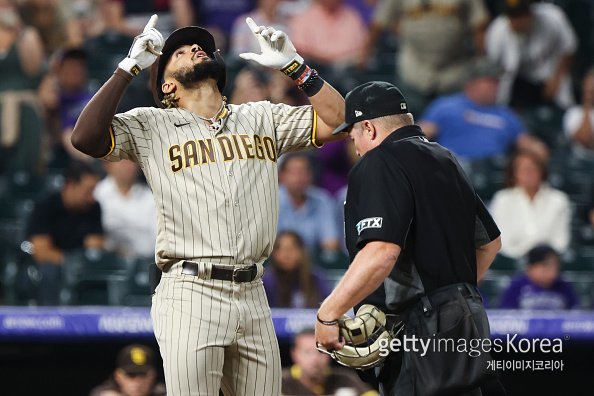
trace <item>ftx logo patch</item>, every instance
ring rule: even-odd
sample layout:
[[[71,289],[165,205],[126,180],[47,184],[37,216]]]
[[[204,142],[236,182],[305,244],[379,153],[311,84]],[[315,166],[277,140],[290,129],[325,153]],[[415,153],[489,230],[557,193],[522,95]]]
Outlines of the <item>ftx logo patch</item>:
[[[357,223],[356,227],[358,232],[358,235],[360,235],[362,231],[368,228],[381,228],[382,226],[383,218],[381,217],[371,217],[373,218],[368,218],[364,219]]]

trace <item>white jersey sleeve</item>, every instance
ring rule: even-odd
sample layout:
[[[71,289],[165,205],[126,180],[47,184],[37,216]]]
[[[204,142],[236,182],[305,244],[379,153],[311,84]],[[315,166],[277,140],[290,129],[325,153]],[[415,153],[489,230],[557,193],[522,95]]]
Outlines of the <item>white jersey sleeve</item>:
[[[297,107],[284,104],[271,104],[272,114],[276,137],[278,155],[288,152],[314,147],[318,148],[322,145],[318,145],[315,140],[316,128],[316,120],[317,116],[315,111],[311,105]]]
[[[141,148],[146,148],[150,142],[150,129],[149,121],[153,116],[153,108],[136,108],[124,113],[120,113],[115,115],[112,121],[110,129],[111,142],[110,151],[102,159],[109,161],[118,161],[124,159],[128,159],[140,164],[142,166],[140,159]]]

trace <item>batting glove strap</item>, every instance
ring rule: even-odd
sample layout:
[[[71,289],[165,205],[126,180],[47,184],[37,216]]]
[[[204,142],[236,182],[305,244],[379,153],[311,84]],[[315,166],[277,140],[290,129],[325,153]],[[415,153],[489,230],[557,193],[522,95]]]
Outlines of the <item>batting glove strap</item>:
[[[141,69],[141,68],[134,59],[127,57],[126,57],[118,64],[118,68],[122,69],[128,73],[132,76],[136,76],[140,73]]]

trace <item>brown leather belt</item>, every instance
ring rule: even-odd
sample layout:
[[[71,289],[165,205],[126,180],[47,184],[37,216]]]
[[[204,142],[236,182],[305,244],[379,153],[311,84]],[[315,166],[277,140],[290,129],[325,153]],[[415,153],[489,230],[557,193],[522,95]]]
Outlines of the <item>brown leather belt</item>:
[[[231,268],[212,265],[211,274],[210,278],[220,280],[231,281],[237,283],[251,282],[256,278],[258,270],[256,264],[254,264],[248,267],[236,268]],[[198,276],[200,275],[199,264],[191,261],[184,261],[182,265],[182,273],[189,275]]]

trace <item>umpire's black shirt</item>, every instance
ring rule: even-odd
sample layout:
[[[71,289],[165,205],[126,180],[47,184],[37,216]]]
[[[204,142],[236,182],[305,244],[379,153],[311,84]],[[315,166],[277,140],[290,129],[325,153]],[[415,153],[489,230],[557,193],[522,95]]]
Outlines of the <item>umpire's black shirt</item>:
[[[345,206],[345,224],[346,244],[352,261],[356,254],[370,241],[387,241],[399,245],[402,250],[394,268],[390,275],[378,289],[363,301],[377,306],[388,311],[398,311],[414,301],[416,296],[446,285],[462,282],[476,284],[477,274],[475,249],[497,238],[499,230],[452,153],[436,143],[427,141],[419,126],[412,125],[398,129],[391,134],[377,147],[367,152],[349,174],[348,190]]]

